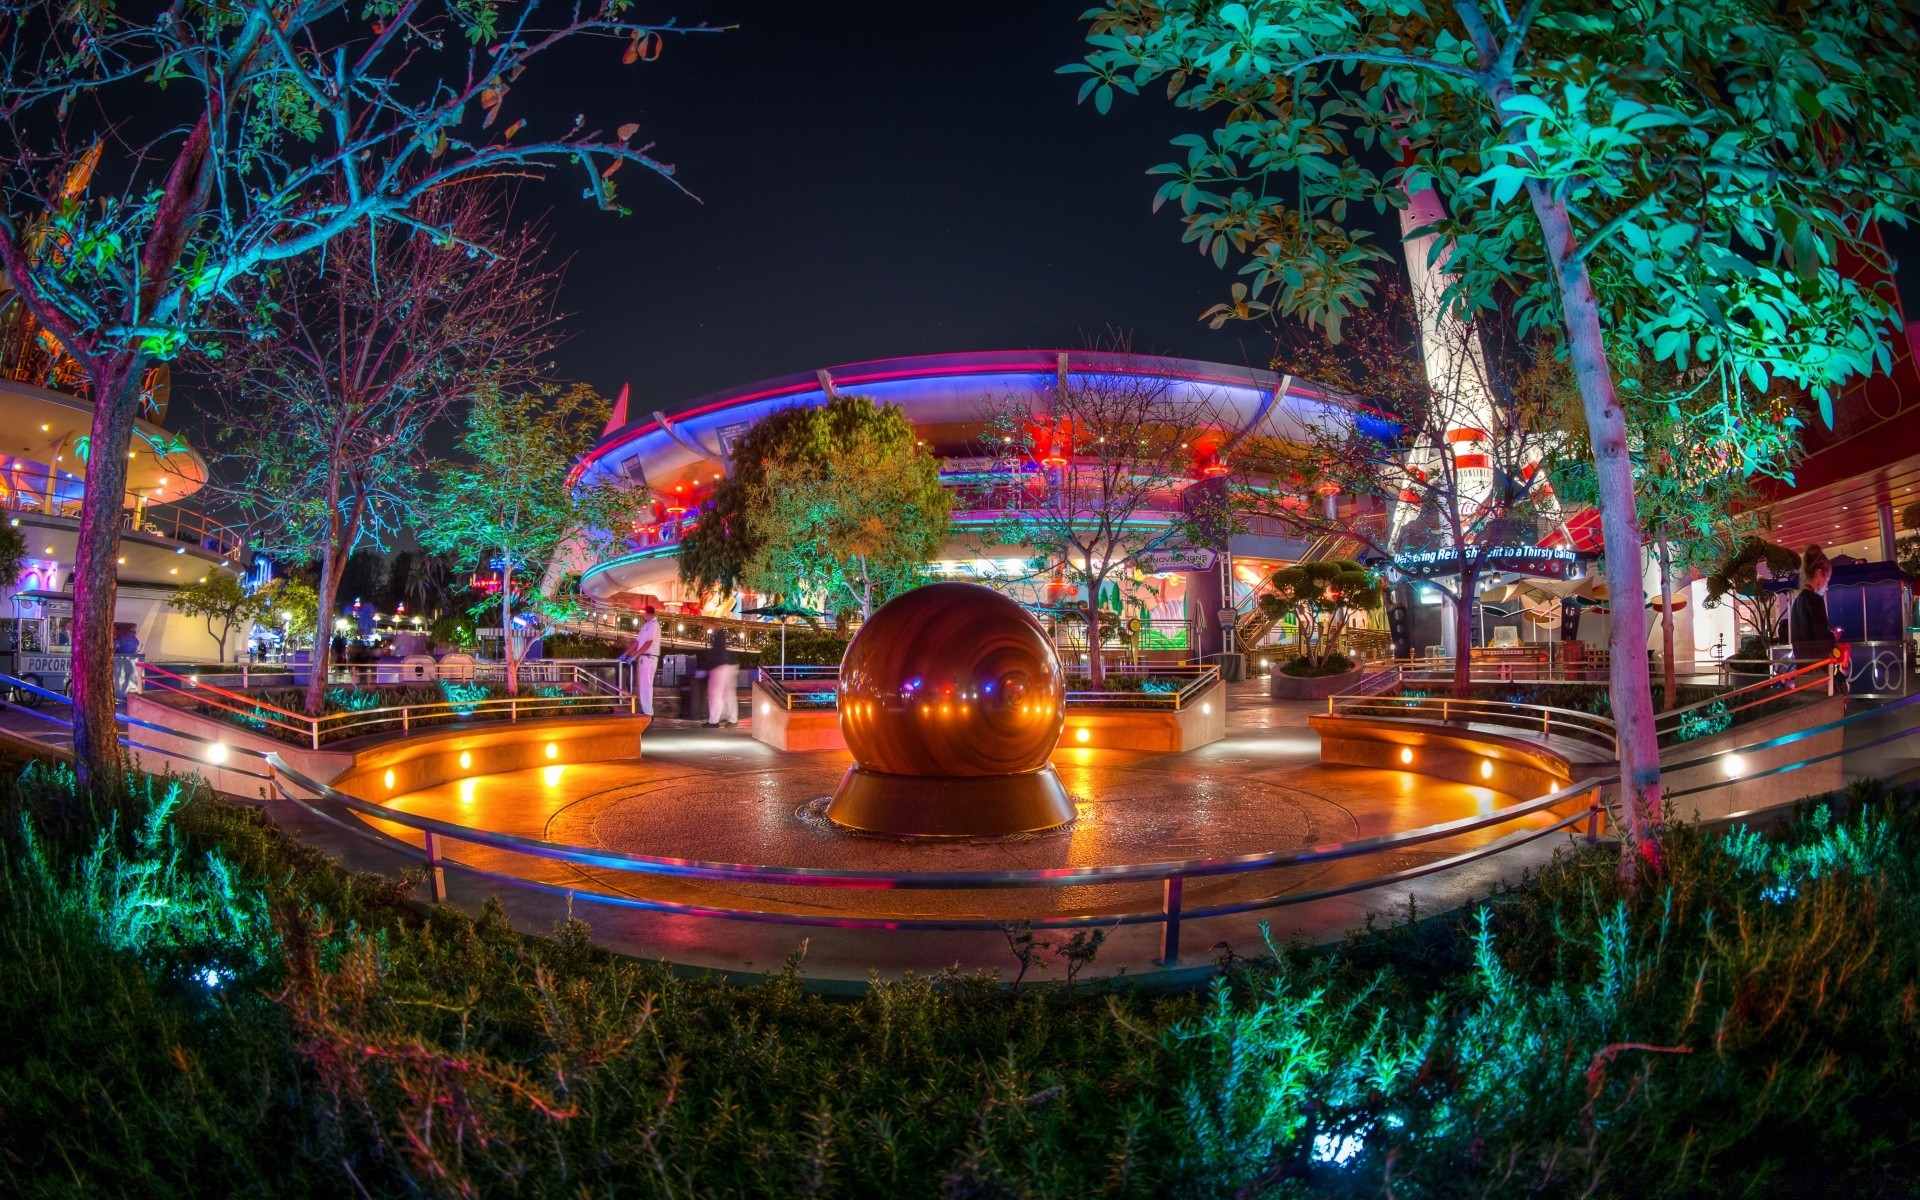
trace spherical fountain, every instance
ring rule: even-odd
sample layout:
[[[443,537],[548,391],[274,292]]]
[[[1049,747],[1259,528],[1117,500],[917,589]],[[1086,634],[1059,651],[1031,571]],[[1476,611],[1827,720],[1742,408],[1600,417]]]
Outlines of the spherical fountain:
[[[1040,625],[1019,604],[988,588],[964,583],[939,583],[915,589],[888,602],[865,623],[845,653],[840,678],[839,717],[845,742],[857,764],[846,773],[826,810],[828,818],[852,828],[885,834],[948,837],[1010,834],[1056,827],[1071,820],[1075,811],[1048,760],[1064,726],[1065,678],[1057,656]]]

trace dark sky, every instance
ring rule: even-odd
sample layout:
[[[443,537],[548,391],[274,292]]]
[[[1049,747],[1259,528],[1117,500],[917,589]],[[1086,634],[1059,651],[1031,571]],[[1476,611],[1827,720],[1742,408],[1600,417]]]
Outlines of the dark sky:
[[[562,370],[612,393],[625,381],[651,409],[768,376],[868,358],[980,349],[1080,346],[1109,326],[1130,331],[1142,350],[1265,365],[1269,338],[1256,328],[1209,330],[1197,316],[1225,293],[1232,279],[1183,243],[1173,213],[1152,214],[1150,166],[1172,156],[1166,140],[1185,126],[1167,103],[1142,99],[1103,117],[1074,101],[1078,80],[1054,72],[1082,51],[1084,1],[980,0],[962,7],[884,3],[709,3],[690,8],[650,0],[660,12],[739,26],[729,33],[670,38],[658,62],[623,68],[603,46],[565,83],[592,92],[594,109],[637,121],[699,203],[629,165],[617,177],[632,217],[598,214],[570,180],[541,189],[559,248],[572,254],[564,298],[574,336],[561,355]]]
[[[963,6],[820,0],[813,3],[646,0],[647,13],[738,27],[728,32],[670,37],[658,62],[622,66],[617,45],[588,43],[528,74],[511,94],[502,119],[529,118],[531,134],[584,113],[604,129],[634,119],[698,202],[630,164],[616,176],[631,217],[596,212],[571,174],[526,189],[522,207],[551,224],[555,252],[570,259],[562,300],[571,337],[558,354],[560,373],[613,393],[630,381],[637,413],[679,406],[709,391],[858,359],[969,350],[1083,346],[1109,329],[1125,331],[1142,351],[1265,366],[1271,341],[1262,327],[1238,323],[1210,331],[1198,314],[1225,296],[1232,279],[1183,242],[1174,212],[1151,213],[1151,166],[1174,156],[1168,138],[1206,125],[1154,95],[1119,99],[1108,117],[1074,101],[1079,79],[1055,71],[1082,54],[1086,0],[978,0]]]

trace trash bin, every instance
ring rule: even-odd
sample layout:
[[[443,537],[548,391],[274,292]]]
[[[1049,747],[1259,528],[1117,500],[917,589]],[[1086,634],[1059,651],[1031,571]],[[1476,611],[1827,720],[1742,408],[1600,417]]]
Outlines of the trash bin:
[[[1246,677],[1246,660],[1243,653],[1221,653],[1216,660],[1221,680],[1226,683],[1242,683]]]

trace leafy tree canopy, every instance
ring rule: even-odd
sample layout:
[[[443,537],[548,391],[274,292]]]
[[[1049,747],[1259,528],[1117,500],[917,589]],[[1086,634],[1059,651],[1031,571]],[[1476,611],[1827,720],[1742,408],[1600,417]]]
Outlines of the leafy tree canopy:
[[[427,506],[419,540],[431,551],[446,554],[456,570],[498,570],[501,584],[497,598],[485,598],[471,610],[476,617],[496,610],[504,630],[516,614],[530,618],[526,643],[517,649],[512,638],[507,639],[508,689],[517,691],[517,664],[531,642],[583,608],[575,580],[566,577],[565,566],[576,555],[610,550],[619,535],[632,527],[641,497],[607,480],[576,484],[571,477],[578,459],[596,442],[608,416],[608,402],[585,385],[508,389],[482,386],[469,410],[458,448],[463,458],[438,464],[440,487]]]
[[[17,526],[0,524],[0,578],[10,582],[18,579],[28,559],[28,546],[24,535]]]
[[[1892,293],[1848,274],[1844,254],[1887,265],[1869,227],[1876,221],[1903,223],[1920,195],[1920,77],[1913,69],[1920,41],[1905,5],[1892,1],[1752,7],[1701,0],[1533,0],[1513,6],[1489,0],[1430,5],[1417,0],[1111,0],[1091,11],[1090,54],[1062,70],[1087,76],[1081,95],[1106,112],[1113,95],[1163,80],[1176,107],[1219,114],[1215,128],[1174,138],[1185,159],[1159,166],[1155,205],[1177,204],[1189,240],[1221,266],[1238,262],[1241,279],[1211,319],[1295,316],[1337,334],[1346,313],[1365,302],[1389,257],[1353,212],[1405,206],[1407,190],[1436,189],[1447,209],[1435,247],[1458,277],[1452,297],[1471,308],[1487,307],[1508,287],[1518,292],[1521,333],[1559,329],[1562,281],[1528,204],[1546,195],[1565,203],[1574,257],[1586,264],[1607,328],[1675,367],[1713,366],[1717,386],[1700,397],[1729,430],[1741,424],[1744,387],[1764,393],[1775,377],[1808,388],[1828,417],[1835,384],[1889,362]]]
[[[1295,617],[1303,657],[1316,668],[1338,651],[1340,640],[1351,614],[1379,606],[1384,592],[1378,579],[1357,562],[1350,560],[1323,560],[1296,564],[1276,570],[1270,578],[1270,590],[1259,599],[1262,612],[1273,620],[1290,614]]]
[[[904,410],[860,396],[834,395],[825,406],[785,409],[756,422],[734,448],[732,473],[716,489],[712,503],[682,543],[681,576],[696,585],[732,590],[738,586],[780,597],[818,596],[830,607],[869,614],[877,603],[915,585],[950,534],[950,498],[940,483],[937,462],[919,443]]]

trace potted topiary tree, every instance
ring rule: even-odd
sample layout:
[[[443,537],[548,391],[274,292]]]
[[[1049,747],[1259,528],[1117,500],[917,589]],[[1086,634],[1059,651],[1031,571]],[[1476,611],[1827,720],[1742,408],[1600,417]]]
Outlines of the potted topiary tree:
[[[1769,652],[1774,639],[1779,595],[1768,586],[1772,580],[1798,571],[1801,557],[1793,551],[1755,536],[1742,542],[1707,578],[1706,606],[1732,603],[1738,628],[1744,630],[1739,649],[1726,663],[1730,678],[1736,683],[1764,679],[1770,673]]]
[[[1260,598],[1262,613],[1276,621],[1291,613],[1295,619],[1300,655],[1270,675],[1270,694],[1275,698],[1312,699],[1334,694],[1361,674],[1362,667],[1340,652],[1341,639],[1354,613],[1379,605],[1383,591],[1377,578],[1352,559],[1293,564],[1275,571],[1270,580],[1270,591]]]

